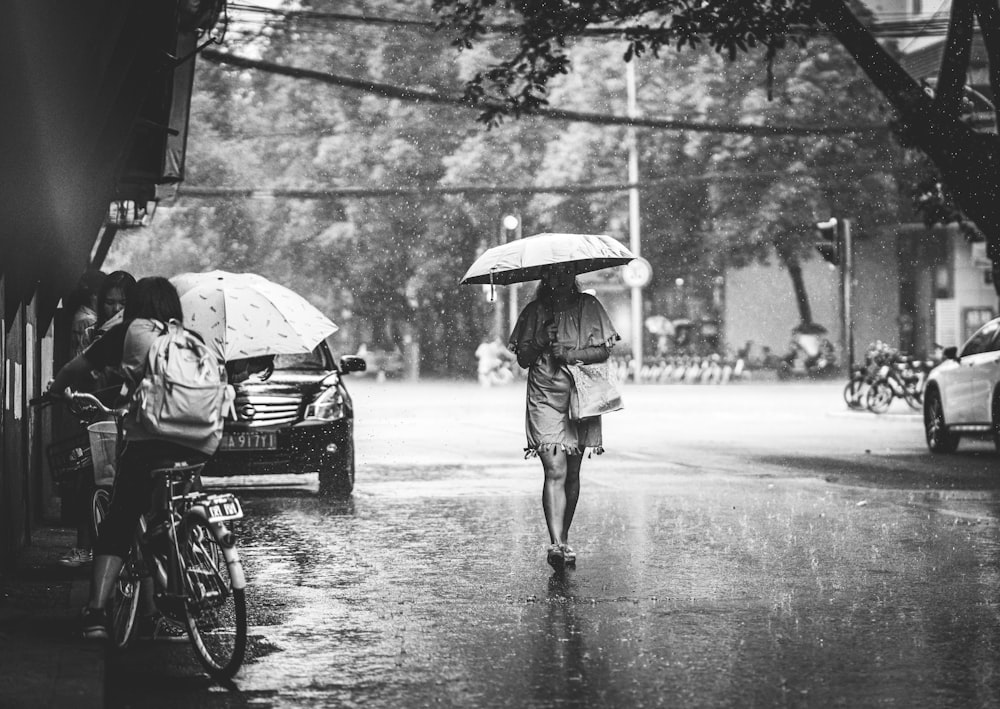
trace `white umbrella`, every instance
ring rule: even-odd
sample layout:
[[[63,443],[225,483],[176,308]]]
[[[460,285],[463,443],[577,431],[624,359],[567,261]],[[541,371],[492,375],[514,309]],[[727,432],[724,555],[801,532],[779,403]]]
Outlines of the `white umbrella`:
[[[179,293],[186,326],[202,335],[206,342],[212,343],[226,361],[265,355],[308,353],[322,340],[339,328],[313,305],[296,293],[257,274],[212,271],[204,273],[183,273],[170,279]]]
[[[674,325],[669,319],[662,315],[654,315],[646,318],[644,322],[646,329],[652,334],[670,336],[675,335],[675,329]]]
[[[464,284],[508,284],[536,280],[541,277],[541,271],[544,266],[556,264],[567,264],[578,274],[623,265],[636,258],[623,244],[606,235],[597,235],[554,233],[545,233],[516,240],[488,249],[474,262],[460,282]]]

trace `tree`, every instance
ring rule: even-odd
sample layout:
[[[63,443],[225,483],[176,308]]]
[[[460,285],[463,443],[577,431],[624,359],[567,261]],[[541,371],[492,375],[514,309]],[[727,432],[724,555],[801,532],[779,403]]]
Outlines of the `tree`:
[[[993,265],[995,287],[1000,294],[1000,189],[1000,136],[975,130],[961,119],[963,86],[969,63],[974,23],[978,22],[989,55],[991,86],[994,96],[1000,96],[1000,3],[996,0],[953,0],[946,48],[933,97],[912,79],[859,18],[866,18],[863,6],[855,5],[856,15],[844,0],[786,0],[782,2],[714,0],[696,3],[656,0],[582,1],[506,4],[503,19],[512,20],[514,38],[498,61],[476,75],[467,83],[466,96],[483,107],[483,120],[494,123],[505,115],[523,115],[545,105],[550,79],[568,72],[571,66],[567,45],[595,28],[616,29],[629,44],[624,59],[672,47],[694,47],[705,44],[731,58],[761,48],[769,65],[789,44],[802,43],[822,24],[844,47],[898,114],[900,132],[931,159],[960,207],[985,235]],[[469,49],[479,42],[488,25],[488,13],[496,13],[496,0],[433,0],[435,9],[459,34],[456,45]]]

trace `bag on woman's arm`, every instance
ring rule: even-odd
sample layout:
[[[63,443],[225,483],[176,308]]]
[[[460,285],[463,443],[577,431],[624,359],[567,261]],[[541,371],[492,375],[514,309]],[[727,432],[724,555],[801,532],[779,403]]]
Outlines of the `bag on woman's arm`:
[[[579,420],[593,417],[620,410],[624,408],[619,386],[616,370],[607,361],[593,364],[566,364],[574,384],[570,397],[569,417],[573,420]]]

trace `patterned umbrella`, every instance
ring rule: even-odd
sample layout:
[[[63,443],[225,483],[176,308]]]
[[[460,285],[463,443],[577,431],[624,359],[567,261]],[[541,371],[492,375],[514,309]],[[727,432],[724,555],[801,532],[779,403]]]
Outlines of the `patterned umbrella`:
[[[190,273],[180,274],[170,279],[179,292],[186,326],[202,335],[207,342],[213,343],[226,361],[264,355],[289,354],[309,352],[323,339],[339,328],[305,299],[292,291],[257,274],[212,271],[204,273]]]
[[[558,233],[545,233],[517,240],[488,249],[470,267],[460,282],[464,284],[509,284],[540,279],[542,267],[554,264],[569,264],[577,274],[626,264],[636,257],[623,244],[608,236]]]

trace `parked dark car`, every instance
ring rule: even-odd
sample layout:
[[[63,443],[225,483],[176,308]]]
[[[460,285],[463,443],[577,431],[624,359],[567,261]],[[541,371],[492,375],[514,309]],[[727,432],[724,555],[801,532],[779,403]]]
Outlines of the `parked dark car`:
[[[243,378],[235,377],[235,420],[226,420],[222,443],[204,471],[205,476],[219,476],[319,472],[320,493],[341,496],[350,495],[355,482],[354,421],[353,403],[344,382],[344,375],[366,370],[366,360],[355,356],[342,356],[337,364],[326,342],[321,342],[311,353],[274,356],[273,365]],[[230,371],[239,367],[243,362],[229,362]]]

